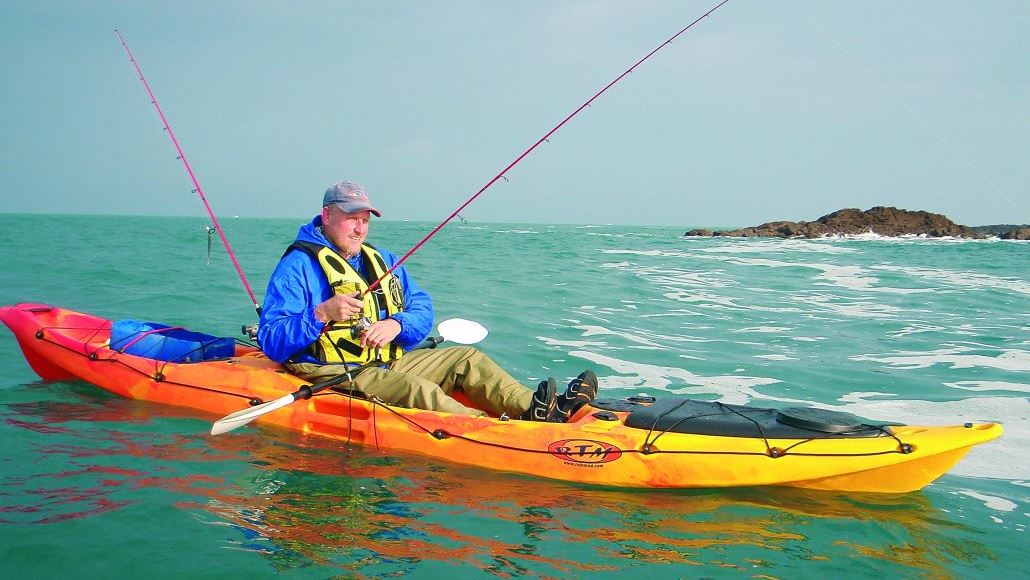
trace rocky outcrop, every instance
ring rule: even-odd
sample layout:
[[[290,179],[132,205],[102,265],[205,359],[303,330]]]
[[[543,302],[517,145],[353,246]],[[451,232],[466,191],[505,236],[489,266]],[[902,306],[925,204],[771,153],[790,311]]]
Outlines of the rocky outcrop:
[[[686,236],[709,237],[715,235],[711,229],[695,229],[687,231],[684,235]]]
[[[973,226],[972,229],[985,236],[991,237],[994,236],[1004,239],[1025,240],[1030,239],[1030,224],[1017,225],[1011,224],[996,224],[998,225]]]
[[[998,236],[1002,239],[1021,240],[1030,240],[1030,226],[1025,226],[1023,227],[1016,228],[1002,233]]]
[[[922,211],[912,211],[890,207],[877,206],[865,211],[851,208],[837,211],[810,222],[777,221],[735,230],[717,231],[698,229],[686,232],[685,236],[779,237],[783,238],[800,237],[813,238],[827,236],[866,234],[870,232],[884,236],[921,235],[932,237],[952,237],[981,238],[986,237],[972,228],[957,224],[943,215]]]

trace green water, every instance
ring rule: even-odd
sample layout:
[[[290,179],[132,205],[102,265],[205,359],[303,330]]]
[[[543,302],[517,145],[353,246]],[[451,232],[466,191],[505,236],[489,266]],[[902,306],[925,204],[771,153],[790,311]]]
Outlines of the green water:
[[[565,379],[588,367],[596,369],[606,395],[681,393],[731,403],[812,402],[876,419],[935,424],[998,419],[1007,429],[1002,438],[973,450],[954,470],[921,492],[899,495],[848,495],[780,489],[616,491],[483,471],[370,449],[353,448],[280,430],[251,427],[218,438],[206,435],[213,417],[113,397],[84,383],[41,383],[25,362],[11,333],[0,332],[0,568],[7,577],[261,577],[494,576],[706,578],[1025,577],[1030,435],[1030,244],[1017,242],[929,240],[771,240],[683,239],[683,229],[482,224],[449,225],[407,264],[434,299],[439,319],[457,316],[479,320],[492,331],[481,347],[528,385],[550,374]],[[204,219],[0,215],[0,234],[7,256],[0,271],[0,303],[44,302],[108,317],[152,320],[230,336],[255,318],[248,298],[217,239],[209,266]],[[268,275],[300,221],[239,219],[222,223],[259,298]],[[435,224],[375,222],[373,241],[400,254]]]

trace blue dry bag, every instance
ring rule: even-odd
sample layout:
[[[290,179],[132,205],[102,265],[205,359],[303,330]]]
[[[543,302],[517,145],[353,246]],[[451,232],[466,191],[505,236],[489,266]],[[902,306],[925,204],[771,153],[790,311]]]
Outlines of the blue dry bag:
[[[132,320],[119,320],[112,322],[110,340],[110,349],[125,353],[157,360],[181,363],[188,363],[214,359],[232,357],[235,352],[235,340],[231,337],[218,337],[157,323]]]

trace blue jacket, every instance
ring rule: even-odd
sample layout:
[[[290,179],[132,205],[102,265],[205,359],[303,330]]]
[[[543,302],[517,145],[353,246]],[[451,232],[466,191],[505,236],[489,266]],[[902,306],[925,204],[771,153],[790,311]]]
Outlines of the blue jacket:
[[[319,361],[303,351],[318,339],[325,325],[314,317],[314,308],[333,294],[324,272],[316,260],[303,251],[293,250],[284,255],[270,277],[262,308],[258,337],[262,351],[271,359],[280,363],[287,361],[319,363]],[[406,351],[421,342],[431,331],[434,317],[431,296],[420,289],[402,265],[393,272],[403,288],[405,310],[392,316],[401,324],[401,332],[393,341]],[[339,251],[321,232],[321,215],[299,229],[296,240],[315,243]],[[373,279],[361,253],[348,262],[369,281]],[[389,268],[398,262],[397,256],[377,247]]]

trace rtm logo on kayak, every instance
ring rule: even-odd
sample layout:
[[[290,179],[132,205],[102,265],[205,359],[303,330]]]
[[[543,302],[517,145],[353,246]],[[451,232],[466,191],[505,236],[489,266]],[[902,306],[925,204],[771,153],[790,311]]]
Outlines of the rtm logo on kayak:
[[[548,447],[548,451],[556,457],[566,461],[578,464],[596,466],[614,461],[620,458],[622,454],[622,450],[611,444],[599,441],[583,439],[569,439],[552,442]]]

